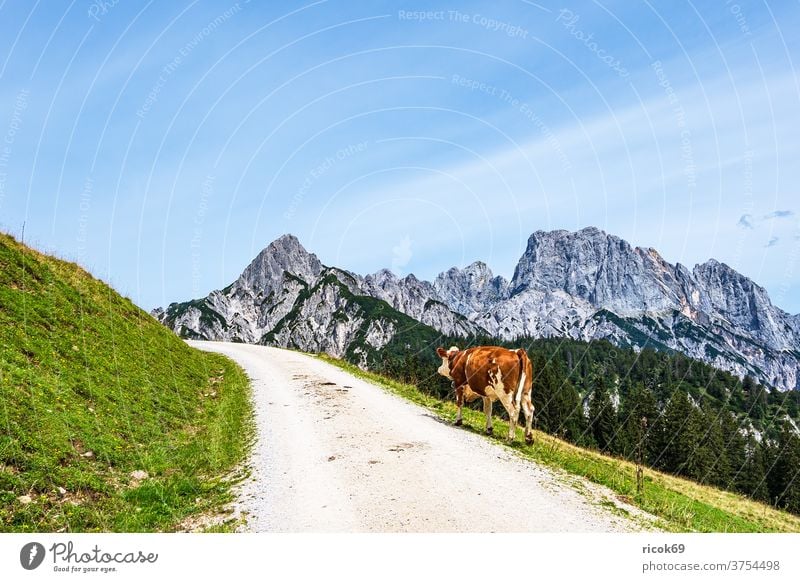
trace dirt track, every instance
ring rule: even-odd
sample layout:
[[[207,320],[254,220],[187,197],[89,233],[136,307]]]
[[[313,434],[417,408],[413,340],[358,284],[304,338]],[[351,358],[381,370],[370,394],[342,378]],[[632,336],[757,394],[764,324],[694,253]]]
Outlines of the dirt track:
[[[253,477],[242,485],[236,510],[247,515],[247,531],[304,532],[580,532],[637,531],[648,527],[651,517],[617,500],[612,491],[520,458],[512,451],[465,430],[448,425],[425,410],[311,356],[269,347],[211,342],[189,342],[195,347],[222,353],[237,361],[252,379],[258,439],[251,458]]]

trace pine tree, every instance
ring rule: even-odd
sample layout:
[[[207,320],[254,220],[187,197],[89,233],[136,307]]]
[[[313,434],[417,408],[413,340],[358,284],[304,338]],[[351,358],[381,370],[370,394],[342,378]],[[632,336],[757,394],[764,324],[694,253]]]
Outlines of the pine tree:
[[[693,457],[702,437],[701,427],[702,419],[698,411],[690,401],[686,392],[680,389],[675,389],[665,408],[659,424],[660,448],[657,466],[668,472],[692,476],[696,476],[698,472],[695,467]]]
[[[557,404],[559,423],[562,437],[574,442],[578,442],[581,437],[586,431],[585,420],[579,394],[570,381],[566,380],[560,384],[557,396]]]
[[[732,385],[728,401],[728,405],[734,410],[741,411],[744,407],[745,396],[743,390],[742,383],[738,380]]]
[[[743,389],[746,394],[746,399],[745,406],[751,418],[755,420],[760,420],[766,417],[767,409],[767,390],[761,385],[756,383],[753,378],[749,376],[745,376],[743,383]]]
[[[769,503],[770,499],[765,471],[765,462],[763,445],[757,441],[754,437],[750,436],[746,441],[745,449],[746,453],[746,460],[739,477],[735,480],[737,490],[749,496],[755,500],[761,501]]]
[[[590,395],[589,410],[590,429],[598,448],[604,451],[614,451],[614,438],[618,427],[617,416],[611,401],[607,384],[605,373],[598,370],[592,376],[594,388]]]
[[[747,439],[742,433],[738,419],[732,412],[725,410],[720,413],[720,423],[726,456],[729,468],[729,478],[720,485],[729,489],[743,491],[741,487],[741,481],[743,477],[747,460]]]
[[[770,494],[778,506],[794,513],[800,512],[800,439],[789,422],[784,422],[777,443],[777,453],[772,473],[773,477],[770,484]]]
[[[539,429],[552,434],[557,433],[559,426],[555,402],[558,386],[558,382],[546,358],[536,353],[533,358],[534,376],[533,388],[531,394],[532,400],[536,413],[537,425]]]
[[[579,438],[583,430],[579,395],[569,380],[565,371],[559,363],[552,359],[548,360],[537,354],[534,358],[535,379],[532,394],[532,400],[535,407],[538,428],[547,432],[574,442]]]
[[[704,431],[691,457],[692,461],[688,474],[701,482],[726,488],[730,486],[731,474],[731,469],[726,447],[720,415],[705,402],[702,411],[698,413],[699,427],[700,431]]]
[[[619,450],[626,458],[633,459],[640,441],[647,451],[647,443],[652,429],[658,418],[657,403],[652,392],[640,382],[635,384],[625,397],[620,406],[620,425],[621,423]],[[642,430],[642,418],[646,419],[646,426],[644,434]]]

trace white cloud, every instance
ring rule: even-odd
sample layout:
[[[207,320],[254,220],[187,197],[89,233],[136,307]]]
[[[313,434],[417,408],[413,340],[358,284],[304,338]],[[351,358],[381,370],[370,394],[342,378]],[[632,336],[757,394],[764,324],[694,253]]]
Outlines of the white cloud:
[[[790,75],[738,84],[736,99],[732,99],[729,78],[706,80],[702,86],[674,87],[682,110],[680,119],[660,88],[641,103],[605,115],[551,128],[553,136],[542,136],[495,151],[477,151],[463,156],[466,161],[446,168],[431,167],[395,172],[390,179],[353,193],[327,208],[321,222],[332,225],[350,222],[363,208],[389,200],[407,201],[394,206],[389,225],[373,217],[358,226],[358,232],[398,240],[407,233],[397,225],[415,224],[415,261],[423,274],[428,276],[459,262],[481,259],[506,276],[510,275],[529,234],[537,229],[578,228],[593,224],[639,245],[657,247],[669,261],[692,265],[712,257],[725,261],[762,284],[782,277],[780,254],[789,250],[783,248],[766,260],[763,249],[748,242],[749,231],[758,225],[754,215],[766,219],[792,217],[793,211],[782,209],[792,203],[795,185],[800,179],[798,153],[792,144],[800,142],[800,126],[779,121],[792,118],[798,104],[794,77]],[[771,231],[769,247],[775,247],[782,233]],[[505,123],[514,123],[516,112],[507,113]],[[565,170],[562,155],[568,157],[571,167]],[[369,250],[364,250],[363,263],[369,263]]]

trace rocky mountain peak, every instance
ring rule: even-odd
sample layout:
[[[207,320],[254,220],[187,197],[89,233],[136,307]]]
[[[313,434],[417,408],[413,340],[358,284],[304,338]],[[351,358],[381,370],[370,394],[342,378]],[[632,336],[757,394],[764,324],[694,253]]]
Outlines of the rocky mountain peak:
[[[387,268],[383,268],[371,275],[367,275],[368,277],[372,277],[377,280],[399,280],[398,276],[391,270]]]
[[[795,322],[790,315],[773,305],[765,289],[729,266],[714,259],[710,260],[698,265],[693,270],[694,276],[707,297],[714,314],[733,326],[746,329],[769,347],[780,349],[797,350],[800,336]]]
[[[520,260],[511,283],[512,295],[528,291],[551,293],[561,292],[590,304],[597,308],[608,308],[621,315],[639,314],[645,311],[657,312],[672,309],[679,305],[681,290],[673,268],[656,253],[633,247],[626,241],[595,227],[588,227],[575,232],[560,230],[548,232],[538,231],[531,235],[525,252]]]
[[[401,279],[394,272],[385,268],[366,276],[363,281],[363,286],[368,290],[373,290],[377,287],[386,290],[390,290],[396,293],[402,293],[408,290],[417,290],[421,287],[428,289],[431,285],[429,282],[419,280],[412,272]]]
[[[477,281],[489,280],[493,278],[493,272],[484,261],[475,261],[467,266],[461,271],[467,276]]]
[[[308,252],[294,235],[285,234],[272,242],[258,254],[255,258],[245,269],[237,281],[238,286],[266,294],[274,289],[282,280],[286,272],[302,280],[308,284],[312,284],[322,271],[323,267],[316,255]]]
[[[364,277],[361,286],[361,293],[384,301],[395,309],[443,333],[463,336],[475,333],[480,328],[456,313],[443,302],[430,282],[421,280],[411,273],[401,279],[393,272],[387,269],[381,269],[375,273]]]
[[[756,286],[750,279],[738,272],[728,265],[713,258],[703,263],[696,265],[693,270],[695,276],[707,281],[716,280],[728,282],[734,281],[749,286]]]
[[[494,276],[490,268],[483,261],[476,261],[462,269],[454,267],[438,275],[433,285],[436,292],[450,308],[468,317],[488,309],[506,297],[508,292],[508,281],[501,276]]]
[[[706,262],[695,266],[692,272],[695,278],[709,297],[713,308],[723,313],[729,311],[732,302],[739,302],[744,301],[754,308],[760,303],[760,307],[772,306],[765,290],[748,278],[727,265],[714,259],[710,259]]]
[[[588,227],[575,232],[563,230],[545,231],[536,231],[529,237],[526,249],[518,264],[512,279],[512,288],[525,287],[532,283],[538,282],[534,274],[538,267],[552,266],[561,257],[565,257],[570,261],[563,266],[574,269],[580,267],[593,267],[601,263],[608,252],[609,235],[596,227]],[[559,269],[559,272],[549,272],[548,275],[560,278],[568,271]],[[616,237],[610,237],[619,241]]]

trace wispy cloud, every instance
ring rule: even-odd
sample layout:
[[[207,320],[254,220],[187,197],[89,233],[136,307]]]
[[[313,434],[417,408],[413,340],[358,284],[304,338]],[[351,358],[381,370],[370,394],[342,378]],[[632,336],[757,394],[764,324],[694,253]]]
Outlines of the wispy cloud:
[[[740,218],[737,223],[737,225],[743,228],[752,229],[754,228],[752,220],[753,219],[752,215],[748,214],[743,214]]]
[[[790,210],[777,210],[764,215],[764,219],[768,220],[778,218],[785,218],[789,217],[794,216],[794,212]]]
[[[413,256],[412,247],[412,239],[406,234],[392,249],[392,254],[391,269],[396,275],[401,276],[403,275],[403,270],[408,264]]]
[[[772,236],[774,237],[771,237],[767,244],[765,246],[768,248],[776,246],[780,238],[776,236]]]

